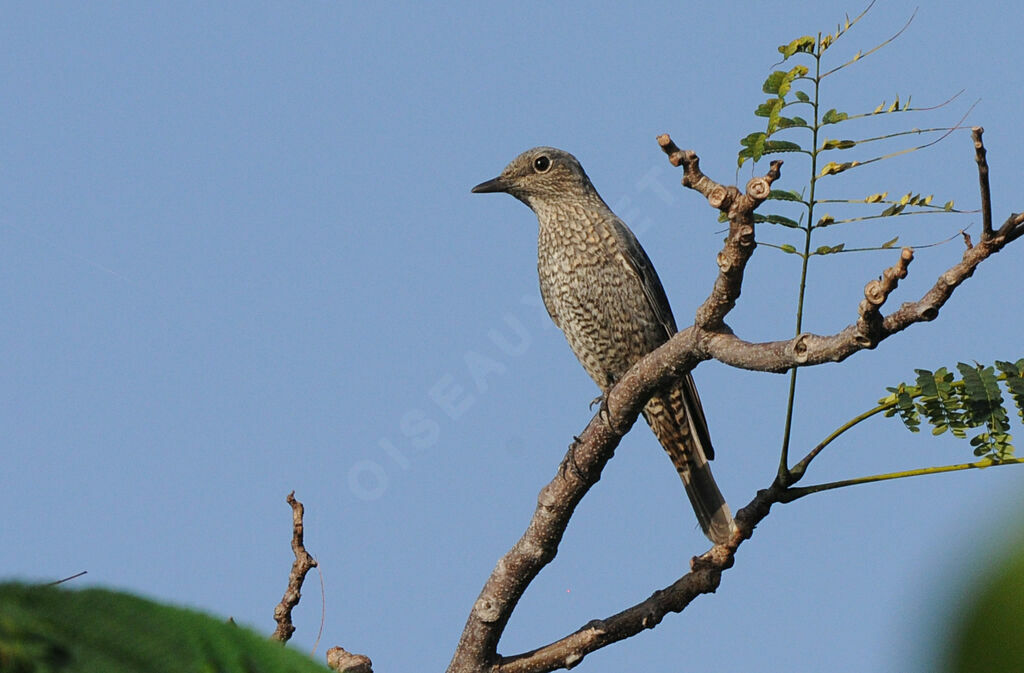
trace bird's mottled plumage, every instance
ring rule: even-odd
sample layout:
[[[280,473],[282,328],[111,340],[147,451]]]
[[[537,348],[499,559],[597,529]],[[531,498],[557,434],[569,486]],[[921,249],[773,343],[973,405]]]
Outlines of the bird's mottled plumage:
[[[473,192],[507,192],[531,207],[539,221],[538,268],[542,298],[553,321],[561,329],[584,368],[605,392],[639,359],[659,346],[677,332],[670,305],[652,263],[632,232],[604,202],[573,155],[551,147],[537,147],[519,155],[496,178],[474,187]],[[707,461],[714,456],[704,414],[691,377],[687,375],[670,389],[650,399],[643,414],[679,472],[703,530],[715,542],[725,542],[735,529],[729,509],[713,478]]]

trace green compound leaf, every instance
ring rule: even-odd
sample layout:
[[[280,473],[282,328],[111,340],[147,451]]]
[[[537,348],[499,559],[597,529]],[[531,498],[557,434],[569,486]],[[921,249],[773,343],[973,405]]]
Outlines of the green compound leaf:
[[[997,361],[996,366],[1001,373],[997,375],[993,367],[958,363],[957,368],[963,378],[955,382],[953,373],[942,367],[934,372],[924,369],[915,370],[917,377],[915,387],[902,383],[896,388],[887,388],[892,394],[878,402],[888,407],[884,413],[890,417],[898,414],[911,431],[918,432],[921,416],[932,426],[932,434],[939,435],[948,431],[957,438],[968,438],[968,431],[975,428],[983,430],[968,440],[975,455],[998,461],[1010,459],[1014,454],[1008,414],[1003,402],[1000,381],[1004,383],[1017,407],[1019,416],[1024,420],[1024,358],[1014,363]]]

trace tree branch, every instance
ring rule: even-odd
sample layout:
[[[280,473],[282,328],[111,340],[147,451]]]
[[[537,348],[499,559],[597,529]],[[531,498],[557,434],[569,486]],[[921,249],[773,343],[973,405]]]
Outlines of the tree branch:
[[[714,330],[721,328],[725,317],[734,306],[740,295],[744,269],[755,248],[753,211],[768,197],[772,183],[780,177],[781,160],[772,161],[767,175],[753,178],[748,182],[746,192],[741,194],[735,186],[724,186],[707,177],[699,168],[699,159],[693,151],[679,149],[667,133],[657,137],[659,145],[674,166],[684,166],[682,184],[703,194],[711,206],[727,214],[730,224],[726,245],[717,257],[719,272],[710,295],[697,310],[695,322],[699,329]]]
[[[897,264],[885,270],[880,279],[871,281],[865,286],[864,293],[865,299],[861,301],[858,308],[860,316],[856,324],[856,333],[854,338],[857,343],[865,348],[872,348],[877,344],[884,324],[879,310],[891,293],[896,289],[898,281],[906,277],[908,273],[908,267],[913,259],[913,249],[905,247],[901,251],[900,259]]]
[[[980,263],[999,251],[1011,240],[1008,236],[1001,233],[988,240],[984,240],[964,252],[961,261],[939,276],[932,288],[919,301],[904,303],[899,309],[881,319],[881,324],[872,326],[873,336],[865,340],[857,324],[850,325],[838,333],[828,336],[803,333],[792,339],[772,342],[750,343],[735,336],[726,325],[721,331],[704,333],[699,338],[708,356],[729,365],[751,370],[778,373],[784,372],[794,366],[807,366],[841,361],[865,348],[872,348],[879,342],[917,323],[934,320],[943,306],[960,284],[972,275]],[[1024,233],[1024,214],[1010,218],[1004,228],[1018,236]],[[889,271],[896,274],[891,280],[893,284],[910,260],[905,257],[907,248],[901,255],[901,261]],[[882,280],[879,289],[883,289],[887,281]]]
[[[302,503],[296,500],[293,491],[287,497],[288,504],[292,507],[293,519],[293,536],[291,546],[295,557],[289,577],[287,589],[280,603],[275,607],[274,616],[277,626],[271,638],[283,643],[290,639],[295,630],[291,617],[292,610],[299,602],[301,598],[301,588],[305,577],[309,570],[317,566],[317,562],[305,549],[303,540],[304,532],[303,516],[304,510]]]
[[[989,170],[986,158],[986,150],[983,143],[982,137],[984,130],[981,126],[972,127],[971,133],[976,152],[976,161],[978,169],[980,189],[981,205],[983,220],[983,240],[991,238],[993,233],[992,224],[992,216],[989,177]]]
[[[779,177],[781,162],[773,162],[767,176],[751,179],[746,192],[719,184],[702,173],[696,153],[679,149],[666,134],[657,140],[673,164],[684,168],[682,184],[703,194],[712,206],[729,214],[730,234],[718,257],[719,272],[710,296],[698,309],[695,322],[636,363],[607,394],[605,403],[566,453],[554,478],[541,490],[533,517],[521,538],[499,561],[474,604],[447,673],[532,673],[576,666],[587,653],[654,626],[669,612],[682,611],[696,596],[716,590],[723,570],[731,567],[736,550],[787,491],[786,484],[776,481],[736,514],[738,532],[728,544],[716,546],[692,562],[690,572],[646,600],[604,620],[596,620],[563,639],[527,653],[502,658],[496,648],[511,615],[530,582],[552,560],[575,508],[598,479],[623,435],[627,433],[652,395],[708,358],[756,371],[783,372],[793,367],[838,362],[918,322],[933,320],[955,289],[985,260],[1024,232],[1024,215],[1012,215],[996,235],[967,250],[960,262],[940,276],[934,287],[918,301],[905,304],[883,319],[879,309],[907,271],[913,252],[904,248],[896,264],[866,286],[858,321],[831,337],[803,333],[790,340],[761,343],[745,342],[723,321],[740,295],[743,271],[754,249],[753,211],[768,195],[772,182]]]

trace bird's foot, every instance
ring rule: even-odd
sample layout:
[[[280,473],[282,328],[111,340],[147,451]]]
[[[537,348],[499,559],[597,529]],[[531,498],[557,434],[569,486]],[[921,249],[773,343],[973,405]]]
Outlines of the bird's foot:
[[[578,436],[574,436],[574,441],[570,446],[566,456],[561,463],[559,470],[563,477],[569,469],[576,477],[582,481],[586,481],[586,476],[579,466],[576,460],[576,451],[581,441]]]
[[[611,417],[611,413],[608,404],[608,390],[601,395],[590,402],[590,408],[592,409],[594,405],[600,403],[598,414],[604,423],[616,434],[621,436],[625,433],[613,423]]]

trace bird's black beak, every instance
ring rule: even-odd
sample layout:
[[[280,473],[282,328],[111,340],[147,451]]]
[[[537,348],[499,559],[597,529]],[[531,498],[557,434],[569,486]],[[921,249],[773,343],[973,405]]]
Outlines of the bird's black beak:
[[[499,176],[493,179],[481,183],[472,188],[471,193],[484,193],[507,192],[509,186],[506,180]]]

